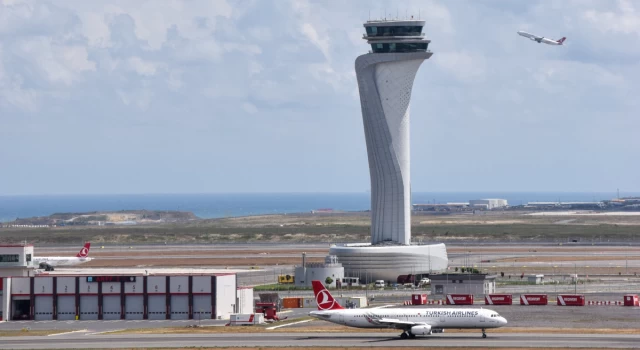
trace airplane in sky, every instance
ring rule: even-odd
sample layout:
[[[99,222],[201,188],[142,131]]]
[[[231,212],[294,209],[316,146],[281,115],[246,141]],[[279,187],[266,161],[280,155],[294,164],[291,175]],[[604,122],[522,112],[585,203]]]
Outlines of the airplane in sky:
[[[63,266],[70,266],[77,265],[94,260],[88,256],[90,248],[90,243],[85,243],[84,247],[80,251],[75,257],[33,257],[34,264],[35,264],[47,271],[53,271],[54,267]]]
[[[544,43],[550,45],[563,45],[563,43],[566,39],[566,37],[562,37],[561,39],[555,40],[543,37],[541,37],[522,31],[518,31],[517,33],[521,36],[525,37],[533,41],[535,41],[539,43]]]
[[[445,329],[481,329],[483,338],[486,338],[486,329],[503,327],[507,324],[507,320],[496,312],[488,309],[466,308],[386,308],[364,309],[346,309],[341,306],[319,280],[313,280],[312,284],[317,305],[319,311],[311,311],[309,315],[316,318],[330,322],[351,327],[362,328],[394,328],[403,331],[400,335],[401,339],[414,338],[418,335],[430,335],[434,333],[443,333]]]

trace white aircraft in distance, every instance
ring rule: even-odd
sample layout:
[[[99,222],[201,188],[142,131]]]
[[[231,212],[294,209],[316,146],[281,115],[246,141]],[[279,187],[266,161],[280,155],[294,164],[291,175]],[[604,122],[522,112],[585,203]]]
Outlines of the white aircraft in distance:
[[[90,248],[90,243],[85,243],[84,247],[80,251],[75,257],[34,257],[33,262],[37,265],[47,271],[53,271],[54,267],[63,266],[70,266],[77,265],[94,260],[88,256]]]
[[[497,328],[507,325],[507,320],[496,312],[488,309],[456,308],[388,308],[366,309],[345,309],[336,301],[320,281],[314,279],[312,283],[318,311],[311,311],[310,316],[333,323],[359,328],[393,328],[402,330],[401,339],[413,338],[417,335],[430,335],[434,333],[443,333],[445,329],[481,329],[483,338],[486,338],[486,328]]]
[[[551,45],[563,45],[563,43],[566,39],[566,37],[562,37],[561,39],[555,40],[543,37],[541,37],[522,31],[518,31],[517,33],[521,36],[525,37],[533,41],[535,41],[539,43],[543,43]]]

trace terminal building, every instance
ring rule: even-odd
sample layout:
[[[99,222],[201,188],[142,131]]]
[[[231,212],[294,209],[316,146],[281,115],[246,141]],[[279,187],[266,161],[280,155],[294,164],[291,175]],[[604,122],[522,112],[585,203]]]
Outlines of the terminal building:
[[[436,272],[446,269],[448,262],[445,244],[421,245],[412,245],[411,237],[410,122],[409,106],[414,79],[421,64],[433,55],[428,49],[429,41],[422,32],[425,22],[420,20],[378,20],[364,23],[365,33],[363,37],[371,47],[369,53],[359,56],[354,63],[358,83],[371,182],[371,242],[331,246],[329,254],[337,256],[344,268],[346,277],[358,276],[361,281],[369,282],[375,280],[395,281],[398,275]]]
[[[508,203],[506,199],[477,199],[469,201],[469,206],[473,208],[490,210],[498,208],[507,207]]]
[[[236,313],[253,313],[253,288],[237,288],[237,277],[235,273],[220,273],[207,275],[189,274],[164,274],[160,275],[124,274],[103,275],[93,274],[89,268],[86,274],[72,276],[43,273],[34,276],[35,269],[29,261],[33,256],[33,246],[29,245],[0,246],[0,320],[112,320],[129,319],[133,320],[196,319],[229,319],[230,315]]]
[[[430,276],[431,282],[431,295],[463,294],[482,295],[495,293],[496,287],[496,283],[495,281],[497,276],[484,274],[466,274],[459,273],[455,274],[439,274]]]

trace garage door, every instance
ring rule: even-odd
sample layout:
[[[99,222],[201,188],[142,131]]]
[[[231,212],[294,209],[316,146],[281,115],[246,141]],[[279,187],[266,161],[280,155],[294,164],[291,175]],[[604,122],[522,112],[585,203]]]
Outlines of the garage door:
[[[35,320],[53,320],[53,296],[35,296]]]
[[[98,295],[80,295],[80,320],[98,320]]]
[[[58,296],[58,303],[57,310],[58,320],[75,320],[76,313],[75,306],[75,296],[71,295],[65,295],[61,296]]]
[[[166,295],[148,295],[148,319],[155,320],[166,319]]]
[[[193,295],[193,319],[211,319],[212,314],[211,295]]]
[[[103,320],[119,320],[121,317],[121,300],[120,295],[103,295]]]
[[[125,319],[140,320],[144,318],[144,311],[143,296],[139,295],[132,295],[130,296],[126,296],[125,311]]]
[[[171,319],[189,319],[189,304],[187,295],[171,295]]]

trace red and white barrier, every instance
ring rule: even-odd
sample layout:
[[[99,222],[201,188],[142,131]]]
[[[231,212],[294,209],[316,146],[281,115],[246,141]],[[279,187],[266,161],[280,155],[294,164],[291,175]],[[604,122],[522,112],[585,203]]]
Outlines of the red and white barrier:
[[[472,305],[473,303],[473,295],[469,294],[447,294],[446,300],[446,304],[449,305]]]
[[[546,294],[524,294],[520,296],[520,305],[548,305],[548,298]]]

